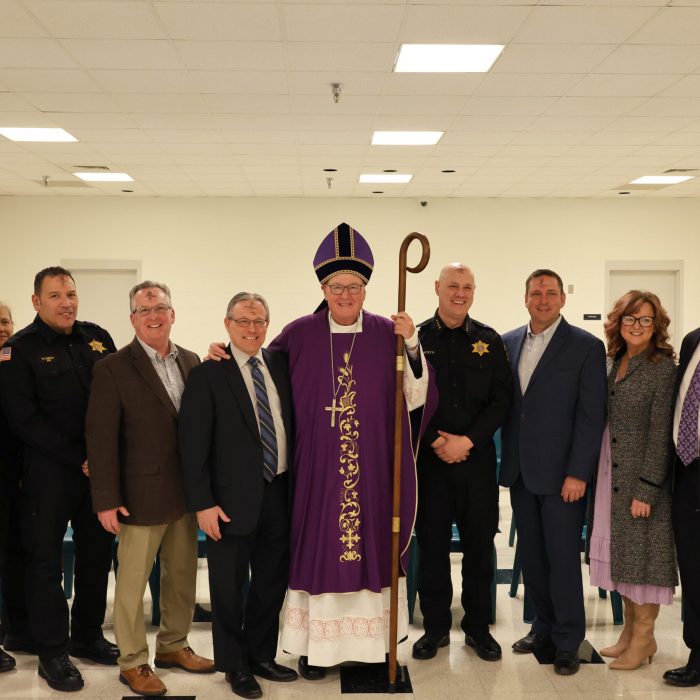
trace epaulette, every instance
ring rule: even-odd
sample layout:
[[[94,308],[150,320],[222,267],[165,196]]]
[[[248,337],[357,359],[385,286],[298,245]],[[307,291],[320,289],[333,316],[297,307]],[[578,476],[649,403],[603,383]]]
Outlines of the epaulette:
[[[479,327],[478,328],[496,333],[495,329],[488,325],[473,318],[471,319],[475,326]]]

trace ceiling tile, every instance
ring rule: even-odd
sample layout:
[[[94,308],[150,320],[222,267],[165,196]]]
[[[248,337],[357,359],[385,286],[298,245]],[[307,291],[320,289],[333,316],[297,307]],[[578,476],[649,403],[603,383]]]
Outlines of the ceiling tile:
[[[401,31],[400,39],[402,43],[442,43],[505,44],[511,41],[527,16],[530,9],[520,3],[509,6],[473,6],[471,2],[463,5],[451,4],[437,4],[409,3],[406,19]]]
[[[287,60],[289,71],[308,71],[315,70],[321,65],[325,70],[368,71],[375,71],[386,72],[393,64],[396,48],[395,43],[316,43],[300,42],[287,45]]]
[[[219,41],[176,41],[174,44],[185,66],[190,69],[201,70],[234,70],[257,71],[277,71],[285,69],[285,58],[282,44],[269,42]]]
[[[636,107],[644,102],[646,98],[641,97],[561,97],[546,112],[550,115],[589,116],[620,116],[634,111]]]
[[[551,108],[557,101],[557,97],[528,97],[524,96],[514,100],[509,97],[471,96],[466,102],[461,111],[461,115],[539,115]]]
[[[0,71],[0,81],[10,89],[17,92],[97,92],[100,88],[86,71],[78,69],[5,69]]]
[[[119,39],[157,39],[164,38],[164,34],[152,10],[150,2],[125,2],[121,0],[25,0],[25,5],[53,35],[60,38]]]
[[[385,83],[388,79],[385,73],[376,72],[344,71],[322,72],[313,70],[288,72],[287,76],[290,92],[301,95],[310,94],[331,96],[331,83],[338,82],[342,84],[341,102],[348,95],[379,95]]]
[[[96,83],[106,92],[123,93],[186,93],[197,89],[190,73],[184,70],[92,70],[90,74]]]
[[[112,112],[119,111],[119,107],[111,96],[103,93],[23,93],[23,98],[39,110],[46,112],[59,112],[63,113],[70,112],[84,113],[101,112]]]
[[[104,40],[82,39],[65,39],[62,44],[81,66],[90,69],[132,69],[136,70],[146,66],[151,70],[179,69],[181,66],[176,52],[171,42],[158,40]]]
[[[484,77],[476,89],[474,94],[486,96],[521,97],[528,96],[536,97],[541,96],[560,96],[568,93],[581,79],[580,74],[542,74],[528,75],[491,72]]]
[[[657,12],[655,8],[633,7],[615,7],[593,6],[591,7],[537,7],[530,11],[524,24],[514,39],[514,43],[532,44],[536,43],[545,44],[555,41],[562,44],[618,44],[623,42]]]
[[[610,45],[599,45],[583,44],[577,45],[575,51],[567,44],[510,44],[505,50],[492,69],[493,73],[528,73],[532,74],[543,73],[550,74],[554,65],[559,73],[587,73],[592,70],[611,53],[614,47]],[[626,72],[624,71],[609,71],[613,72]]]
[[[700,97],[652,97],[636,108],[630,111],[630,116],[651,116],[649,117],[662,116],[676,117],[691,116],[700,117]]]
[[[0,37],[15,37],[20,38],[39,37],[46,36],[47,33],[36,20],[22,5],[18,0],[4,0],[0,5]]]
[[[197,94],[145,94],[137,93],[133,94],[119,93],[114,95],[114,100],[123,111],[134,113],[149,113],[154,112],[178,114],[204,114],[210,111],[203,97]]]
[[[333,5],[316,4],[312,5],[294,4],[283,5],[284,30],[286,41],[293,42],[378,42],[397,41],[404,12],[404,8],[399,5],[372,5],[358,2]]]
[[[568,96],[597,97],[653,96],[679,82],[682,76],[677,74],[611,74],[599,73],[585,76],[568,92]]]
[[[471,73],[462,74],[456,73],[441,74],[431,73],[391,73],[385,77],[383,95],[439,95],[464,96],[471,95],[481,84],[484,79],[483,74]]]
[[[276,4],[259,3],[183,2],[179,3],[158,1],[153,3],[155,8],[169,35],[174,39],[213,40],[281,41],[281,31]]]
[[[247,94],[271,94],[286,95],[290,90],[286,73],[282,71],[268,71],[192,70],[187,73],[188,79],[194,89],[202,93]],[[330,95],[330,87],[326,86],[326,92]]]
[[[17,39],[13,38],[0,38],[0,68],[75,68],[76,64],[57,40],[48,38],[44,39],[28,38]]]
[[[655,74],[685,74],[697,70],[700,65],[700,45],[621,45],[613,53],[592,70],[596,73],[608,73],[623,74],[628,73]]]
[[[453,115],[458,114],[465,101],[465,97],[457,96],[414,96],[393,95],[380,97],[377,112],[380,115],[403,114],[426,115]]]
[[[698,30],[700,26],[700,7],[673,7],[658,10],[652,18],[641,28],[630,37],[630,41],[635,44],[700,44],[700,38]]]

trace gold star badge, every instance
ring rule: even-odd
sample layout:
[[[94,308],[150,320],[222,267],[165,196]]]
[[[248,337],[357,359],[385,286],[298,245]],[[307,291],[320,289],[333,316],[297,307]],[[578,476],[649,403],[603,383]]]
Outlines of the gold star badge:
[[[480,357],[484,354],[489,353],[488,344],[480,340],[472,344],[473,349],[472,353],[477,353]]]
[[[94,352],[99,352],[101,355],[106,349],[102,342],[95,340],[90,341],[88,344]]]

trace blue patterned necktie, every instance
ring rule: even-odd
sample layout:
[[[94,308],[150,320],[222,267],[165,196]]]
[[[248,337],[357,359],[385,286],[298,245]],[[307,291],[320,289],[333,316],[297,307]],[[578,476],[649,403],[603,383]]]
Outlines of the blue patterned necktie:
[[[682,407],[677,442],[677,452],[682,462],[686,466],[698,457],[698,413],[700,405],[700,364],[698,364],[691,379]]]
[[[260,435],[263,447],[263,476],[269,482],[275,478],[277,470],[278,454],[276,435],[267,392],[263,375],[259,367],[260,361],[255,357],[250,357],[248,361],[250,365],[255,391]]]

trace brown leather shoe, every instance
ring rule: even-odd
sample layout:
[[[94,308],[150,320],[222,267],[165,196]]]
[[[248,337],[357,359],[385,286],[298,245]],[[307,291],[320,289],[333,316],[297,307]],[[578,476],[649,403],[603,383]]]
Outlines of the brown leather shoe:
[[[161,652],[155,654],[155,666],[159,668],[170,668],[177,667],[191,673],[215,673],[215,667],[214,661],[198,655],[188,646],[177,651],[165,653]]]
[[[164,695],[167,691],[166,687],[147,663],[135,668],[121,671],[119,676],[119,680],[130,688],[136,695],[147,696],[157,696]]]

